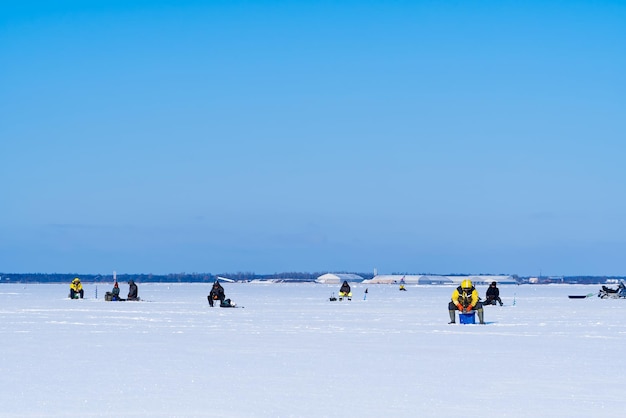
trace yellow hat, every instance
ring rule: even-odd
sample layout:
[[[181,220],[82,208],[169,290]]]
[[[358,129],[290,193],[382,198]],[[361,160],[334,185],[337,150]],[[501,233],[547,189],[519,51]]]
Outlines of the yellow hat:
[[[465,289],[468,289],[472,287],[472,283],[471,280],[466,279],[461,282],[461,287]]]

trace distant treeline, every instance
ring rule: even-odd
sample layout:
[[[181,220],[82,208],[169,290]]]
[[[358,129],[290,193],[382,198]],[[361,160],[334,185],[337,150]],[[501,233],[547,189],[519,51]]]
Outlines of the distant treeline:
[[[295,272],[289,272],[269,274],[256,274],[252,272],[239,272],[235,273],[221,273],[217,274],[207,273],[180,273],[163,275],[149,274],[116,274],[118,282],[126,282],[132,280],[138,283],[212,283],[219,277],[245,282],[255,280],[277,280],[285,282],[311,282],[327,272],[315,272],[311,273]],[[108,275],[69,273],[28,273],[24,274],[10,273],[0,273],[0,283],[70,283],[76,276],[84,283],[108,283],[113,282],[113,274]],[[374,277],[371,273],[354,273],[366,279]]]
[[[217,274],[207,273],[179,273],[163,275],[149,274],[116,274],[118,282],[126,282],[132,279],[138,283],[211,283],[220,277],[242,282],[246,282],[254,280],[271,280],[285,282],[311,282],[327,272],[288,272],[269,274],[256,274],[252,272],[239,272],[235,273],[221,273]],[[76,277],[80,278],[83,283],[113,283],[113,274],[108,275],[92,274],[66,273],[0,273],[0,283],[69,283]],[[542,284],[557,283],[580,284],[596,284],[616,282],[620,280],[626,280],[626,276],[560,276],[558,277],[540,277],[533,283]],[[356,274],[366,279],[370,279],[374,277],[373,273],[338,272]],[[520,283],[529,283],[529,277],[519,277],[515,275],[513,277]],[[409,273],[393,273],[397,274],[411,274]],[[467,274],[454,274],[460,276]]]

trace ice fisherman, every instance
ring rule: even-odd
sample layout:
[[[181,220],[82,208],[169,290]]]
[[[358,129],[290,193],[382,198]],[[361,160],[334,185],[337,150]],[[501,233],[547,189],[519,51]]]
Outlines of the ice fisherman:
[[[116,281],[114,284],[114,286],[111,292],[112,297],[111,300],[114,301],[119,301],[120,299],[119,295],[120,293],[118,282]]]
[[[497,284],[494,280],[490,285],[486,292],[486,299],[483,305],[496,305],[496,302],[500,304],[500,306],[503,306],[503,302],[499,296],[499,289],[497,288]]]
[[[210,306],[213,307],[214,305],[214,301],[219,300],[221,305],[224,303],[225,295],[224,289],[221,285],[218,280],[216,280],[213,285],[209,294],[207,297]]]
[[[72,299],[76,299],[80,297],[82,299],[84,295],[84,291],[80,280],[77,276],[76,278],[74,278],[70,285],[70,292],[69,297]]]
[[[480,324],[485,324],[484,319],[482,303],[479,300],[478,292],[475,288],[470,280],[467,279],[462,281],[460,286],[455,289],[452,294],[451,301],[449,304],[450,325],[455,323],[455,313],[457,309],[461,313],[475,310],[478,314]]]
[[[350,299],[351,301],[352,295],[351,289],[347,281],[344,281],[340,289],[339,294],[339,298],[340,302],[343,298],[343,297],[347,297],[349,301]]]
[[[138,288],[136,283],[132,279],[128,281],[129,287],[129,292],[127,298],[128,301],[134,301],[139,300],[138,293]]]

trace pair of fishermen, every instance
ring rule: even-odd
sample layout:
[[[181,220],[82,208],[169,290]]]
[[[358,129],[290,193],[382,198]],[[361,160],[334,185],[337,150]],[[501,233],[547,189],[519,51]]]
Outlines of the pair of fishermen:
[[[138,288],[136,283],[132,279],[128,281],[129,287],[129,292],[126,300],[130,301],[134,301],[139,300],[138,293]],[[120,301],[125,300],[120,298],[120,291],[119,286],[117,281],[116,281],[113,288],[111,292],[111,301]]]

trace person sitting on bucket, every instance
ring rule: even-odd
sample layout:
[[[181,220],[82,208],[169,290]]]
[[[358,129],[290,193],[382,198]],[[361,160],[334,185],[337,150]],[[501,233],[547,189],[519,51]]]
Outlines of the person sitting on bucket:
[[[223,304],[225,297],[225,293],[223,288],[218,281],[217,279],[214,283],[209,295],[207,296],[209,304],[212,308],[214,305],[214,301],[219,300],[221,305]]]
[[[76,278],[74,278],[70,285],[70,292],[69,297],[72,299],[76,299],[80,297],[82,299],[84,295],[84,291],[80,280],[77,276]]]
[[[118,282],[116,281],[114,284],[114,286],[111,292],[112,297],[111,300],[114,301],[119,301],[120,299],[119,295],[120,293]]]
[[[478,292],[474,287],[471,280],[462,280],[461,286],[458,287],[453,291],[451,301],[449,304],[450,325],[455,323],[455,313],[457,309],[461,313],[466,312],[470,312],[475,309],[478,314],[480,324],[484,324],[483,309],[482,304],[479,300]]]
[[[344,297],[347,297],[350,301],[352,296],[351,289],[347,281],[344,281],[340,289],[339,294],[339,298],[340,302]]]
[[[496,301],[497,302],[501,305],[499,306],[503,306],[503,302],[499,296],[499,289],[497,288],[497,284],[494,280],[490,285],[486,292],[486,299],[484,303],[484,305],[496,305]]]
[[[138,293],[138,288],[135,282],[132,279],[128,281],[129,287],[129,292],[127,298],[130,301],[139,300]]]

